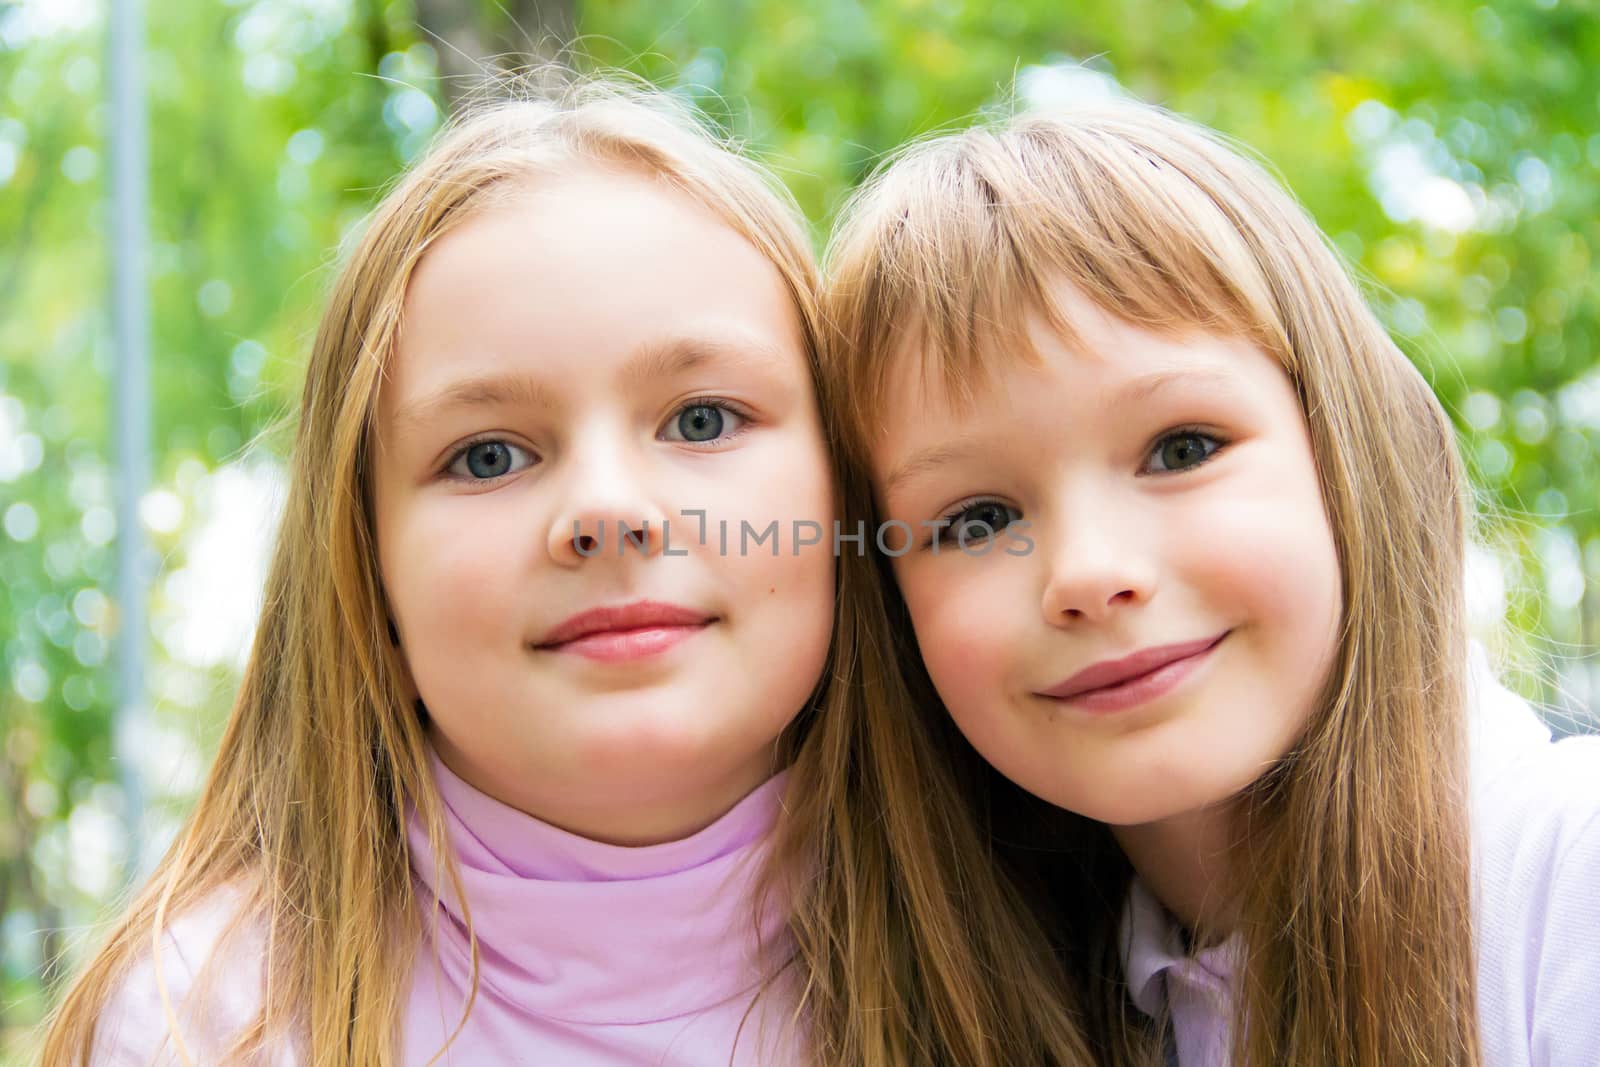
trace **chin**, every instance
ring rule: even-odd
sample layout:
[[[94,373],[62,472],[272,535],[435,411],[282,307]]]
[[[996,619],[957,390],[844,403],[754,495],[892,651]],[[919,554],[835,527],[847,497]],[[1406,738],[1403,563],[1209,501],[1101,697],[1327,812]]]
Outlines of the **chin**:
[[[588,709],[585,722],[574,723],[572,762],[593,772],[651,777],[683,773],[684,769],[704,775],[716,766],[740,764],[749,753],[770,745],[787,721],[767,722],[760,718],[711,715],[705,700],[667,699],[664,695],[623,705]]]
[[[1180,805],[1151,800],[1147,798],[1129,798],[1108,802],[1104,797],[1086,802],[1059,805],[1085,817],[1112,826],[1133,826],[1156,822],[1180,813],[1184,808]]]
[[[1152,790],[1150,781],[1109,781],[1085,791],[1081,779],[1076,788],[1045,791],[1029,790],[1054,805],[1089,819],[1112,826],[1135,826],[1158,822],[1205,807],[1210,794],[1171,790]]]

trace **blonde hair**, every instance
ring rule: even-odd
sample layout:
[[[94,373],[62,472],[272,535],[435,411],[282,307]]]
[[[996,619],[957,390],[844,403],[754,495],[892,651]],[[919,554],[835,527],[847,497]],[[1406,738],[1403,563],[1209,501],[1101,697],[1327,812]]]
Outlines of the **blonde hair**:
[[[211,773],[179,838],[55,1012],[45,1037],[46,1062],[87,1064],[101,1015],[134,965],[160,946],[169,922],[225,888],[243,887],[245,915],[265,930],[263,1009],[229,1050],[228,1059],[253,1057],[281,1039],[301,1041],[313,1065],[393,1063],[412,956],[422,934],[404,830],[407,807],[414,807],[461,898],[417,713],[401,688],[403,673],[388,636],[368,491],[376,392],[394,347],[408,280],[430,246],[508,185],[582,160],[638,169],[683,191],[756,246],[780,273],[800,312],[814,381],[820,332],[814,262],[797,209],[766,173],[713,137],[694,113],[667,96],[596,78],[575,83],[552,98],[486,104],[448,131],[378,204],[335,283],[310,356],[292,459],[290,489],[250,659]],[[868,561],[844,558],[838,571],[838,622],[822,686],[783,741],[794,768],[766,882],[793,902],[794,957],[774,964],[799,969],[801,1000],[794,1014],[818,1063],[1018,1063],[1076,1040],[1068,1018],[1045,1001],[1057,975],[1034,946],[984,936],[985,924],[1008,911],[1006,888],[979,862],[956,878],[951,869],[981,845],[949,789],[939,789],[930,751],[900,745],[892,730],[910,702],[892,683],[884,628]],[[169,1002],[169,1027],[179,1054],[189,1058]]]
[[[1063,280],[1120,320],[1170,336],[1193,331],[1244,337],[1281,361],[1304,409],[1341,570],[1344,598],[1339,648],[1317,708],[1296,748],[1244,795],[1235,870],[1246,958],[1235,1026],[1238,1061],[1256,1064],[1473,1064],[1479,1062],[1464,775],[1464,545],[1469,512],[1463,471],[1451,425],[1428,385],[1388,337],[1311,220],[1268,175],[1212,133],[1156,108],[1129,103],[1061,114],[1026,114],[910,146],[879,170],[849,202],[826,259],[824,309],[832,327],[823,369],[847,404],[845,448],[858,468],[867,462],[879,400],[900,362],[909,359],[964,403],[1005,359],[1037,360],[1024,330],[1031,309],[1071,340],[1074,325],[1049,294]],[[1159,1063],[1161,1033],[1130,1011],[1114,937],[1131,870],[1105,829],[1062,812],[1054,821],[1054,865],[1018,849],[1007,855],[1046,889],[1034,901],[1036,915],[1053,926],[1097,1056]],[[902,668],[915,679],[924,671],[911,645]],[[970,763],[972,752],[957,742],[952,760]]]

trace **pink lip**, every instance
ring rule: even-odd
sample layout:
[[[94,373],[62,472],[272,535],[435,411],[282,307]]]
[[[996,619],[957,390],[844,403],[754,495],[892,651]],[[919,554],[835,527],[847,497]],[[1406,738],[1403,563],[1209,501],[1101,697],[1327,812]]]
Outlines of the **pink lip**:
[[[1078,672],[1059,684],[1042,691],[1040,695],[1068,702],[1081,710],[1101,712],[1120,710],[1148,702],[1171,690],[1205,661],[1208,655],[1227,636],[1226,632],[1200,640],[1144,649],[1122,658],[1103,661]]]
[[[576,654],[600,662],[625,662],[659,654],[696,634],[715,621],[715,617],[699,611],[661,602],[639,601],[629,604],[597,608],[574,615],[552,629],[534,646],[541,650]]]

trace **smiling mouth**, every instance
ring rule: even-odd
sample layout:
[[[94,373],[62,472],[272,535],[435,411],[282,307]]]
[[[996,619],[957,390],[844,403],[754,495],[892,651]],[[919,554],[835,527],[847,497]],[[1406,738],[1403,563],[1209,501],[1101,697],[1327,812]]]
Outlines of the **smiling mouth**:
[[[1102,713],[1122,710],[1144,704],[1170,692],[1202,666],[1232,631],[1225,631],[1216,637],[1143,650],[1117,660],[1105,661],[1079,672],[1064,682],[1037,694],[1085,712]]]
[[[661,654],[701,632],[718,620],[716,616],[682,606],[650,601],[640,601],[628,604],[596,608],[574,615],[551,630],[532,647],[539,651],[576,655],[595,662],[617,663],[641,660]]]
[[[710,622],[694,625],[663,625],[624,630],[597,631],[559,644],[535,646],[542,650],[577,655],[592,661],[614,663],[645,659],[662,653],[699,633],[709,626]]]

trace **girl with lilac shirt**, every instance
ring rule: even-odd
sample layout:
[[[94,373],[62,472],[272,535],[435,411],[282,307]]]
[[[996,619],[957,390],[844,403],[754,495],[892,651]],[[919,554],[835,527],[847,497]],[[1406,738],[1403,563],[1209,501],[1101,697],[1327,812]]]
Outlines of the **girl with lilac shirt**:
[[[1210,133],[1157,109],[1129,103],[1061,114],[1030,114],[910,146],[853,199],[828,251],[825,309],[836,329],[825,365],[846,405],[846,449],[871,477],[877,519],[913,534],[884,562],[916,644],[904,668],[941,700],[962,737],[946,747],[955,765],[984,760],[1004,779],[968,773],[973,808],[989,814],[996,856],[1047,924],[1095,1063],[1589,1066],[1600,1061],[1600,917],[1600,739],[1550,741],[1535,717],[1469,653],[1463,593],[1470,496],[1452,426],[1426,382],[1390,340],[1315,227],[1272,180]]]
[[[909,700],[882,662],[890,645],[867,558],[836,553],[826,536],[840,490],[818,394],[816,273],[799,214],[761,171],[717,141],[671,97],[589,82],[553,98],[489,105],[448,131],[379,203],[336,281],[308,365],[287,504],[251,657],[211,775],[173,848],[62,1000],[44,1040],[47,1064],[549,1064],[563,1067],[1067,1062],[1081,1046],[1045,953],[1015,917],[1007,887],[974,857],[982,842],[926,750],[897,736]]]

